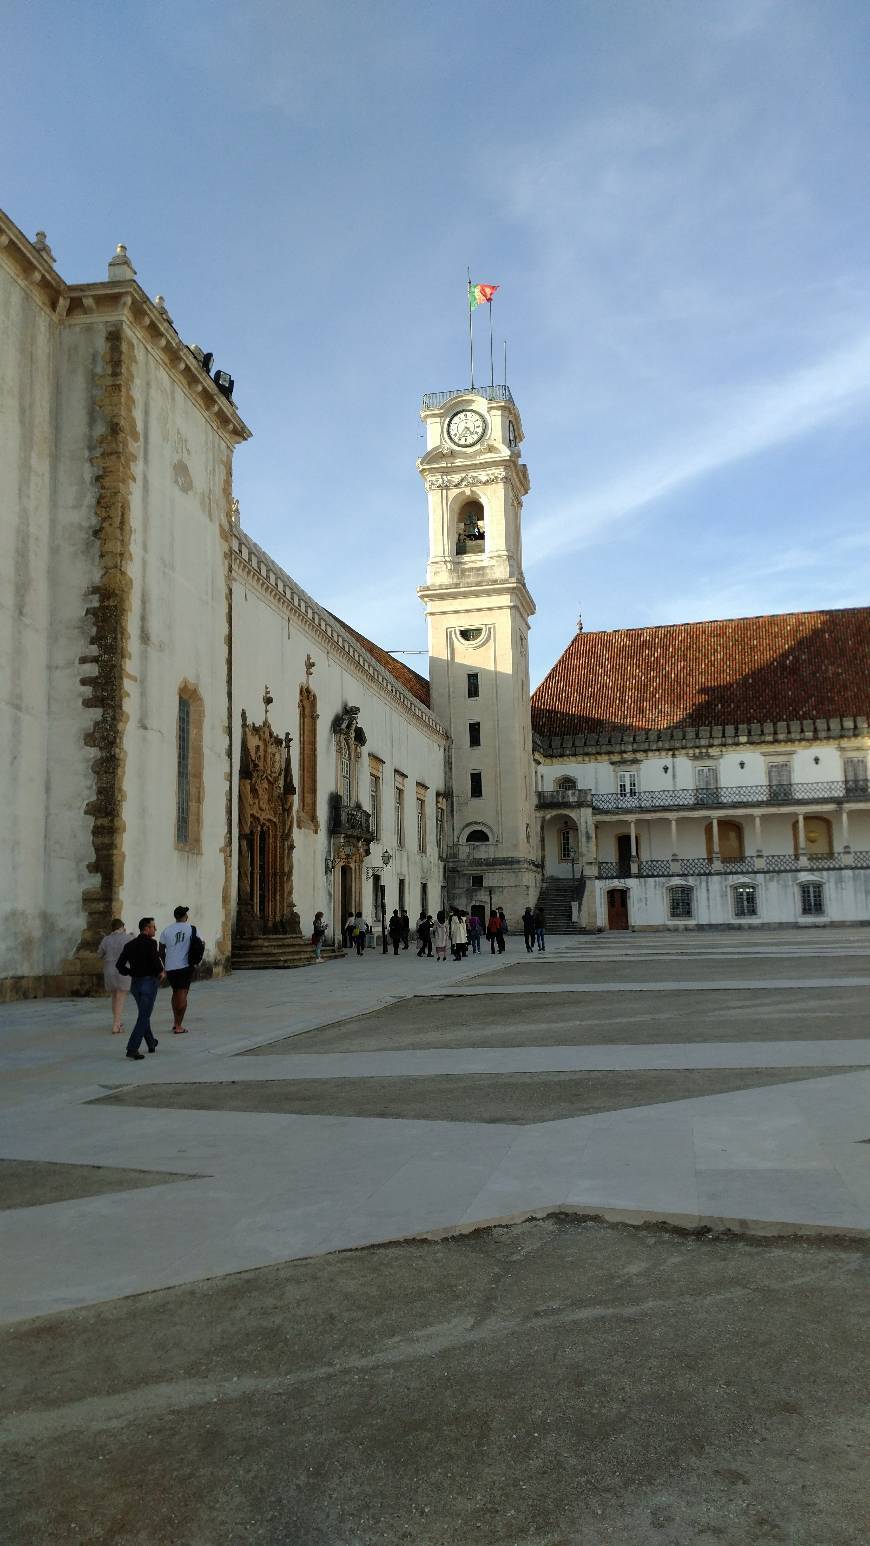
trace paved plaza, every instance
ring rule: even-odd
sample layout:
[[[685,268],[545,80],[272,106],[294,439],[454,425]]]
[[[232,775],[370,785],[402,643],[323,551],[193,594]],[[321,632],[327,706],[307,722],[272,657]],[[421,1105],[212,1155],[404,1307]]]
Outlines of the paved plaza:
[[[326,1546],[615,1543],[780,1541],[845,1546],[866,1539],[855,1449],[866,1403],[856,1371],[870,1227],[870,930],[822,930],[557,939],[532,957],[512,935],[506,955],[446,964],[372,952],[301,971],[245,974],[193,988],[188,1037],[171,1037],[165,996],[156,1009],[157,1056],[127,1063],[102,1001],[37,1001],[0,1008],[1,1343],[10,1376],[0,1433],[18,1479],[2,1506],[9,1540]],[[152,1463],[161,1482],[159,1507],[144,1484]]]

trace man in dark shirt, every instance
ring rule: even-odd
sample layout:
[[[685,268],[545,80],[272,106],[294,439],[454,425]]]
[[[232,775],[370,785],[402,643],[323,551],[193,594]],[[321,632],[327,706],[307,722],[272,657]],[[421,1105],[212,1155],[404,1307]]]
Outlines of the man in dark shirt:
[[[136,1060],[144,1060],[139,1048],[144,1037],[150,1054],[156,1051],[158,1043],[151,1030],[150,1019],[160,982],[165,974],[155,938],[156,926],[153,916],[139,919],[139,935],[125,946],[118,960],[117,969],[122,974],[131,976],[131,992],[138,1009],[138,1017],[127,1044],[126,1057]]]

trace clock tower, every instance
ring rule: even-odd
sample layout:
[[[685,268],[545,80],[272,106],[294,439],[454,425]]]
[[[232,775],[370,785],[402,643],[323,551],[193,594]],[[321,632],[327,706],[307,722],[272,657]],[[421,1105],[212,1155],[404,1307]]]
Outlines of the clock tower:
[[[451,904],[488,913],[490,905],[503,907],[514,929],[525,906],[534,904],[542,881],[535,832],[527,628],[535,609],[522,569],[521,510],[530,482],[519,451],[523,436],[520,415],[506,385],[426,395],[421,416],[426,427],[427,448],[418,465],[428,497],[429,555],[426,584],[417,591],[427,610],[432,708],[451,735],[448,895]]]

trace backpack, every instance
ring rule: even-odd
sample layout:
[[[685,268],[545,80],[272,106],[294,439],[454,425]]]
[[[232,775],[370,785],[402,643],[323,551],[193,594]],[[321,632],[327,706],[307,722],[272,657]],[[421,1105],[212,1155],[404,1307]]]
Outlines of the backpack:
[[[202,961],[205,951],[205,947],[204,942],[197,932],[193,925],[189,947],[188,960],[188,965],[193,968],[197,967]]]

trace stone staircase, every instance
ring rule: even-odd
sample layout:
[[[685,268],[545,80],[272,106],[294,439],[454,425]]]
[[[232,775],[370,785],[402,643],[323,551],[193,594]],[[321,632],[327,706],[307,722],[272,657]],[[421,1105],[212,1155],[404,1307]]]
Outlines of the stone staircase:
[[[235,938],[232,945],[231,962],[233,971],[246,970],[290,969],[307,966],[314,963],[314,951],[307,936],[297,935],[265,935],[252,939]],[[343,950],[325,946],[322,953],[324,959],[333,959],[344,954]]]
[[[557,936],[578,933],[577,926],[572,923],[571,910],[572,899],[580,899],[581,883],[548,877],[544,882],[538,897],[535,911],[539,908],[544,912],[546,931]]]

